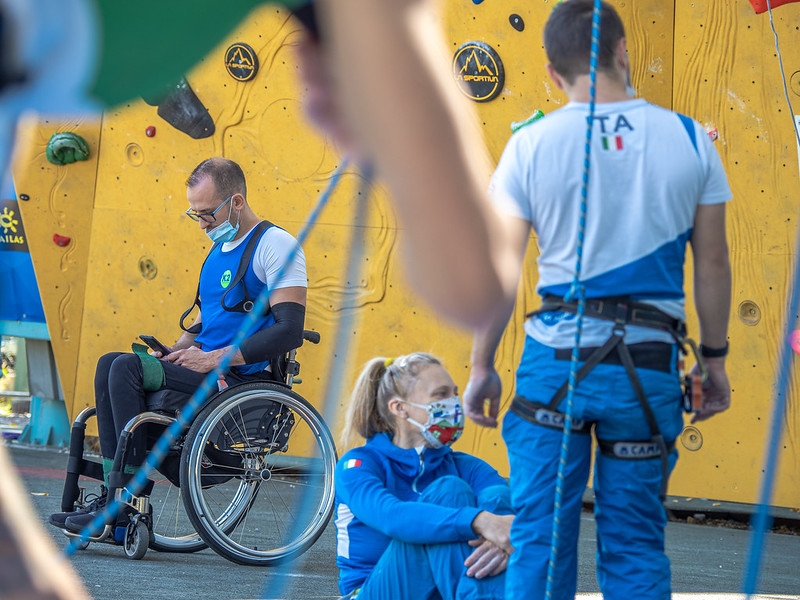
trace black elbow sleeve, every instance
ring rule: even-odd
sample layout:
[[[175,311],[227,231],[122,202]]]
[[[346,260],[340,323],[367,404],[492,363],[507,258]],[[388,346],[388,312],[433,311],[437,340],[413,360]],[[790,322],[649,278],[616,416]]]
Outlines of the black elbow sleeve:
[[[305,313],[305,306],[292,302],[282,302],[271,307],[271,312],[275,320],[274,324],[255,333],[243,341],[240,348],[244,361],[248,364],[257,363],[283,354],[302,345]]]

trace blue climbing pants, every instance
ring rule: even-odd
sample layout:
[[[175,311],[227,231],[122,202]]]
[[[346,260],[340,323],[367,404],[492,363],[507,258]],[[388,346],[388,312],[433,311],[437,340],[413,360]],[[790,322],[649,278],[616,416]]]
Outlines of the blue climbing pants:
[[[660,458],[628,460],[602,455],[598,450],[595,457],[594,479],[598,582],[605,600],[668,600],[670,596],[670,567],[664,548],[665,510],[659,498],[662,475]],[[510,535],[515,550],[510,559],[506,580],[506,599],[544,599],[551,545],[555,491],[563,432],[528,422],[509,410],[503,422],[503,435],[509,455],[512,502],[516,515]],[[573,403],[574,417],[595,423],[595,436],[607,441],[649,441],[652,435],[623,365],[601,363],[576,387]],[[591,434],[574,434],[570,436],[560,516],[558,552],[552,588],[553,600],[574,599],[577,583],[577,547],[583,495],[591,468]],[[683,427],[680,386],[677,374],[677,346],[664,343],[662,364],[673,365],[661,370],[637,367],[637,372],[661,432],[667,443],[675,439]],[[516,394],[545,406],[568,377],[571,361],[556,358],[555,350],[528,337],[516,378]],[[670,472],[678,456],[674,450],[669,458]],[[566,399],[562,401],[558,410],[566,412]]]
[[[467,576],[464,562],[474,549],[465,542],[423,545],[406,543],[394,540],[390,544],[363,585],[356,599],[364,600],[503,600],[505,573],[481,579]],[[491,493],[492,488],[483,491],[479,500],[465,481],[455,476],[448,476],[438,479],[426,488],[419,501],[453,507],[480,506],[492,512],[497,508],[486,504],[508,492],[505,486],[496,495]]]

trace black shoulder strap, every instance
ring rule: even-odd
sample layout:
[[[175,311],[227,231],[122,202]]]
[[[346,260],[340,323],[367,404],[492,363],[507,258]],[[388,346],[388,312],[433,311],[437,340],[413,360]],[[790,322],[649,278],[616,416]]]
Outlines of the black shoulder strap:
[[[274,225],[270,222],[265,220],[259,223],[248,241],[241,258],[237,271],[228,288],[221,299],[221,303],[224,310],[231,312],[237,312],[248,313],[252,311],[254,305],[254,301],[249,294],[243,279],[250,265],[254,252],[263,232]],[[233,306],[228,306],[225,301],[227,294],[231,292],[241,281],[242,286],[243,298],[240,302]],[[264,315],[269,314],[270,310],[267,305]]]
[[[194,325],[187,328],[184,323],[186,319],[195,307],[195,306],[200,307],[201,303],[199,294],[200,284],[199,277],[198,281],[195,298],[193,303],[182,315],[179,321],[180,328],[190,334],[199,334],[202,328],[201,324]],[[202,269],[211,253],[216,246],[216,243],[213,243],[203,262],[200,272],[202,273]]]

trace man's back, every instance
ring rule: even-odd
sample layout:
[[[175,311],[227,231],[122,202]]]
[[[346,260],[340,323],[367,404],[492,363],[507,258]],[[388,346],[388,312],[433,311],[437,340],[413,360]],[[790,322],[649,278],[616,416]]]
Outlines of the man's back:
[[[588,298],[627,295],[652,302],[679,319],[683,317],[683,268],[686,243],[691,235],[697,205],[725,202],[731,197],[719,157],[697,123],[641,100],[597,104],[594,122],[582,274]],[[568,291],[576,266],[581,190],[588,105],[574,102],[512,136],[492,182],[493,194],[503,211],[529,221],[537,233],[540,250],[538,292],[562,296]],[[529,326],[530,334],[548,345],[571,345],[574,334],[574,319],[555,322],[537,319]],[[585,345],[594,345],[607,340],[609,324],[596,322],[587,327]],[[663,333],[631,330],[630,341],[658,340]]]

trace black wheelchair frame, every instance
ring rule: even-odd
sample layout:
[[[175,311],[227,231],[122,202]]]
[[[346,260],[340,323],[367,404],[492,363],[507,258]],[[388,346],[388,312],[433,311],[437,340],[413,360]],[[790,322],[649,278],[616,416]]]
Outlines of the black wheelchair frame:
[[[320,413],[291,387],[301,382],[295,348],[274,364],[281,378],[277,381],[255,381],[228,387],[207,399],[186,431],[174,442],[159,470],[166,479],[154,485],[150,495],[131,496],[118,490],[116,495],[130,515],[121,544],[128,558],[141,559],[149,548],[164,552],[193,552],[209,547],[232,562],[249,565],[271,565],[296,557],[310,547],[323,532],[332,515],[334,504],[333,473],[337,458],[334,440]],[[87,421],[97,413],[93,406],[83,410],[74,421],[61,507],[66,513],[87,506],[85,491],[79,484],[80,475],[103,481],[102,464],[83,458]],[[109,483],[124,481],[122,471],[131,437],[142,425],[156,425],[161,430],[176,420],[175,411],[149,410],[131,419],[120,434]],[[121,543],[114,538],[115,524],[110,524],[86,542]],[[148,405],[161,405],[169,389],[148,394]],[[305,330],[302,337],[313,344],[319,343],[319,333]],[[160,431],[147,431],[148,439],[154,441]],[[77,537],[75,533],[63,530],[68,537]]]

